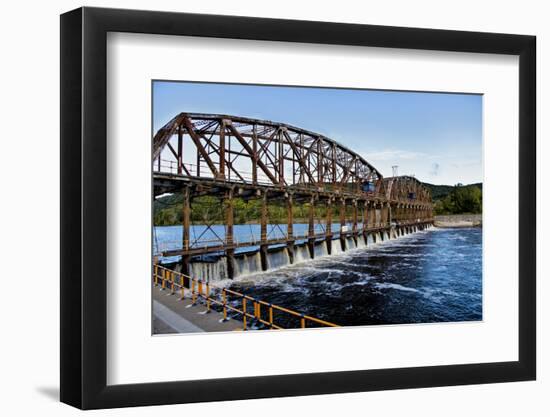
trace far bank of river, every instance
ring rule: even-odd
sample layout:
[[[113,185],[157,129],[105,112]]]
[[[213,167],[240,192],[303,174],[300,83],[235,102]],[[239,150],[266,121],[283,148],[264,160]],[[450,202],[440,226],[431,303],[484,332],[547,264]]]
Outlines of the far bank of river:
[[[457,215],[442,215],[434,216],[434,225],[437,227],[445,227],[449,228],[466,227],[482,227],[482,214],[459,214]]]

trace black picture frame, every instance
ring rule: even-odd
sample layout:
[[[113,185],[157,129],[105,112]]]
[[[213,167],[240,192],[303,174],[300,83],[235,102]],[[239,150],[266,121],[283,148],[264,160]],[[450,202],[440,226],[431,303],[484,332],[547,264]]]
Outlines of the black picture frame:
[[[95,8],[85,7],[61,15],[61,361],[61,401],[79,408],[86,409],[290,396],[532,380],[536,377],[536,118],[536,38],[531,36],[289,20]],[[106,307],[107,183],[106,38],[108,32],[122,32],[328,44],[517,55],[519,62],[519,361],[300,374],[121,385],[107,386],[107,311]]]

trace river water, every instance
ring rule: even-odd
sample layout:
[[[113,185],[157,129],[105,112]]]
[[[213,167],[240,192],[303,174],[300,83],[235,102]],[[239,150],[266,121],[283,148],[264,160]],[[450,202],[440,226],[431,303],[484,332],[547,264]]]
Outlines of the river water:
[[[344,326],[361,325],[474,321],[482,320],[482,228],[443,229],[433,228],[394,239],[376,243],[369,242],[368,246],[285,266],[269,271],[244,274],[231,281],[223,280],[221,284],[258,299],[285,307]],[[276,321],[286,327],[295,327],[296,323],[283,314],[276,316]]]
[[[234,283],[231,287],[257,298],[342,325],[390,324],[477,321],[482,319],[482,230],[478,228],[452,229],[436,229],[424,231],[339,254],[285,267],[278,270],[244,277]]]
[[[191,225],[190,242],[191,246],[219,245],[221,240],[225,239],[225,225],[213,225],[209,228],[203,225]],[[153,249],[165,250],[181,248],[182,240],[182,226],[156,226],[154,232]],[[234,226],[234,242],[250,242],[255,240],[259,242],[261,235],[261,228],[259,224],[244,225],[240,224]],[[287,229],[287,224],[267,224],[267,239],[274,239],[286,237]],[[293,228],[294,236],[298,238],[297,241],[303,240],[308,231],[308,224],[302,223],[294,223]],[[326,226],[317,222],[314,226],[314,233],[323,233]],[[339,233],[340,229],[340,223],[332,223],[332,233]],[[236,252],[243,252],[251,249],[247,247],[245,248],[239,248]],[[347,223],[347,227],[351,228],[351,223]],[[362,228],[362,223],[358,223],[358,227]]]

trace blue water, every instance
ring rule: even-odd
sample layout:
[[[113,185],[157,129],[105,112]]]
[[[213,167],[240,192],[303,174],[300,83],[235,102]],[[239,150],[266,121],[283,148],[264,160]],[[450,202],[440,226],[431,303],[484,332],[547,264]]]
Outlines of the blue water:
[[[191,247],[218,246],[225,237],[225,225],[214,225],[209,228],[203,225],[191,225]],[[158,226],[154,228],[153,245],[154,252],[174,249],[182,248],[182,226]],[[234,225],[234,238],[235,242],[244,242],[259,241],[261,236],[261,229],[259,224],[253,224],[249,225]],[[267,235],[268,239],[276,239],[286,237],[287,229],[287,224],[269,224],[267,227]],[[296,243],[301,242],[308,231],[308,224],[302,223],[295,223],[293,226],[293,234],[297,238]],[[323,233],[325,228],[324,224],[316,223],[314,229],[315,233]],[[339,233],[340,229],[340,223],[334,223],[331,230],[335,235]],[[249,250],[253,247],[241,247],[236,252],[244,252]],[[165,261],[171,261],[177,259],[166,258]],[[360,222],[357,227],[363,227]],[[351,228],[351,222],[347,226]]]
[[[244,277],[233,282],[231,288],[260,299],[345,326],[360,325],[473,321],[482,320],[482,230],[478,228],[461,229],[431,229],[334,256],[330,256],[270,271]],[[275,321],[293,328],[296,324],[283,315],[279,315]]]

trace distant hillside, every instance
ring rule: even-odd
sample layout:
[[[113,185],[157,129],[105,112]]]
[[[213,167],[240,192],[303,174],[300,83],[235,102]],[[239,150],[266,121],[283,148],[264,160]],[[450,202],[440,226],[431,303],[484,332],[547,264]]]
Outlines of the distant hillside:
[[[437,185],[426,183],[423,184],[431,190],[435,214],[441,215],[444,214],[479,214],[482,210],[482,183],[477,183],[466,185],[458,184],[454,186],[444,185]]]

